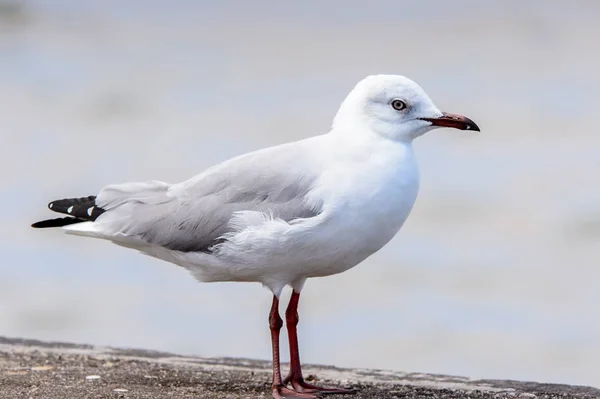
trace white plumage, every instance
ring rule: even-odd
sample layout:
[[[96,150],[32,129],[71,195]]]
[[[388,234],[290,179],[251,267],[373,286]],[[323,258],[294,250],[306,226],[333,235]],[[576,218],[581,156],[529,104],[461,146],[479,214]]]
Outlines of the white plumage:
[[[421,118],[440,118],[442,114],[417,84],[401,76],[378,75],[369,77],[359,83],[342,104],[329,133],[243,155],[222,163],[182,183],[171,184],[155,181],[107,186],[97,196],[96,205],[107,211],[96,220],[64,227],[70,233],[106,239],[187,268],[199,281],[260,281],[278,296],[287,284],[300,291],[306,279],[340,273],[356,265],[385,245],[403,225],[416,199],[419,182],[418,170],[411,141],[435,126]],[[189,250],[182,242],[193,236],[206,236],[214,229],[223,231],[218,237],[211,237],[213,243],[199,250]],[[388,103],[397,97],[407,104],[405,112],[394,110]],[[247,208],[229,200],[241,193],[248,195]],[[169,241],[157,237],[171,233]],[[287,190],[285,201],[276,201]],[[202,218],[200,223],[190,222]]]

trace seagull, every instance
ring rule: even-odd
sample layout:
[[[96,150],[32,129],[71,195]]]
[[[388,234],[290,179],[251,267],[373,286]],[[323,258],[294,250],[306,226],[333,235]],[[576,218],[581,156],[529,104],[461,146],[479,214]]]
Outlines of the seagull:
[[[408,217],[418,194],[419,174],[412,143],[414,139],[435,128],[443,127],[479,131],[479,127],[468,117],[441,112],[418,84],[401,75],[371,75],[360,81],[342,102],[328,133],[248,153],[220,163],[185,181],[174,184],[152,181],[108,185],[92,196],[56,200],[48,204],[49,210],[68,215],[62,218],[45,220],[32,224],[36,228],[61,227],[68,233],[103,239],[183,267],[201,282],[260,282],[273,293],[269,319],[273,359],[272,398],[318,398],[325,394],[354,394],[352,389],[322,387],[307,383],[302,374],[297,334],[299,296],[307,279],[338,274],[355,266],[379,250],[394,237]],[[290,369],[286,378],[282,378],[279,357],[279,337],[283,322],[279,312],[279,297],[286,286],[291,286],[292,294],[285,313],[290,353]]]

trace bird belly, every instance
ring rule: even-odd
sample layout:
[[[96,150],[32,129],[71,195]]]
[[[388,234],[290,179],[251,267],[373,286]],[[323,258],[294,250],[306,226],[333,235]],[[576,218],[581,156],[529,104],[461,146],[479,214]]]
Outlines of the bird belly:
[[[416,190],[405,190],[400,198],[383,198],[379,201],[375,198],[370,198],[371,204],[368,206],[346,209],[346,216],[335,222],[335,226],[328,235],[327,239],[320,241],[322,248],[316,252],[324,255],[309,271],[305,265],[304,270],[309,273],[306,277],[321,277],[343,272],[355,266],[385,246],[396,234],[406,220],[414,203],[416,196]]]

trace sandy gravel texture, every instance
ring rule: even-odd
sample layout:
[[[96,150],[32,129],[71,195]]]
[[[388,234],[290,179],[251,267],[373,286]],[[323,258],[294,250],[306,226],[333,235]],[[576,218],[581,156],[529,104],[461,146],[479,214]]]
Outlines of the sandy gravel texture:
[[[190,357],[152,351],[95,347],[91,346],[0,337],[0,398],[43,398],[47,399],[70,398],[114,398],[131,399],[154,398],[185,398],[224,399],[269,398],[270,362],[245,359]],[[486,380],[473,380],[461,377],[360,369],[340,369],[333,367],[308,365],[305,369],[309,378],[323,384],[355,387],[359,392],[352,396],[328,396],[332,398],[350,397],[358,399],[404,398],[600,398],[600,389],[587,387],[512,381]]]

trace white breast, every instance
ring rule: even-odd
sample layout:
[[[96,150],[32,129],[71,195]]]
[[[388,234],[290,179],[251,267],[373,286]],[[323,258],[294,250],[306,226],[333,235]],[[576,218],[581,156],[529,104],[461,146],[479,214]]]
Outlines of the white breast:
[[[335,274],[349,269],[380,249],[393,238],[407,218],[415,202],[419,185],[419,174],[412,146],[404,143],[391,143],[387,141],[374,143],[369,156],[359,160],[351,159],[349,163],[339,162],[336,167],[324,173],[318,188],[314,194],[325,198],[324,214],[328,219],[320,231],[313,232],[323,245],[322,252],[329,259],[327,268],[321,265],[310,271],[309,277]],[[361,148],[361,154],[365,153],[365,148]],[[335,257],[330,253],[335,249]]]

